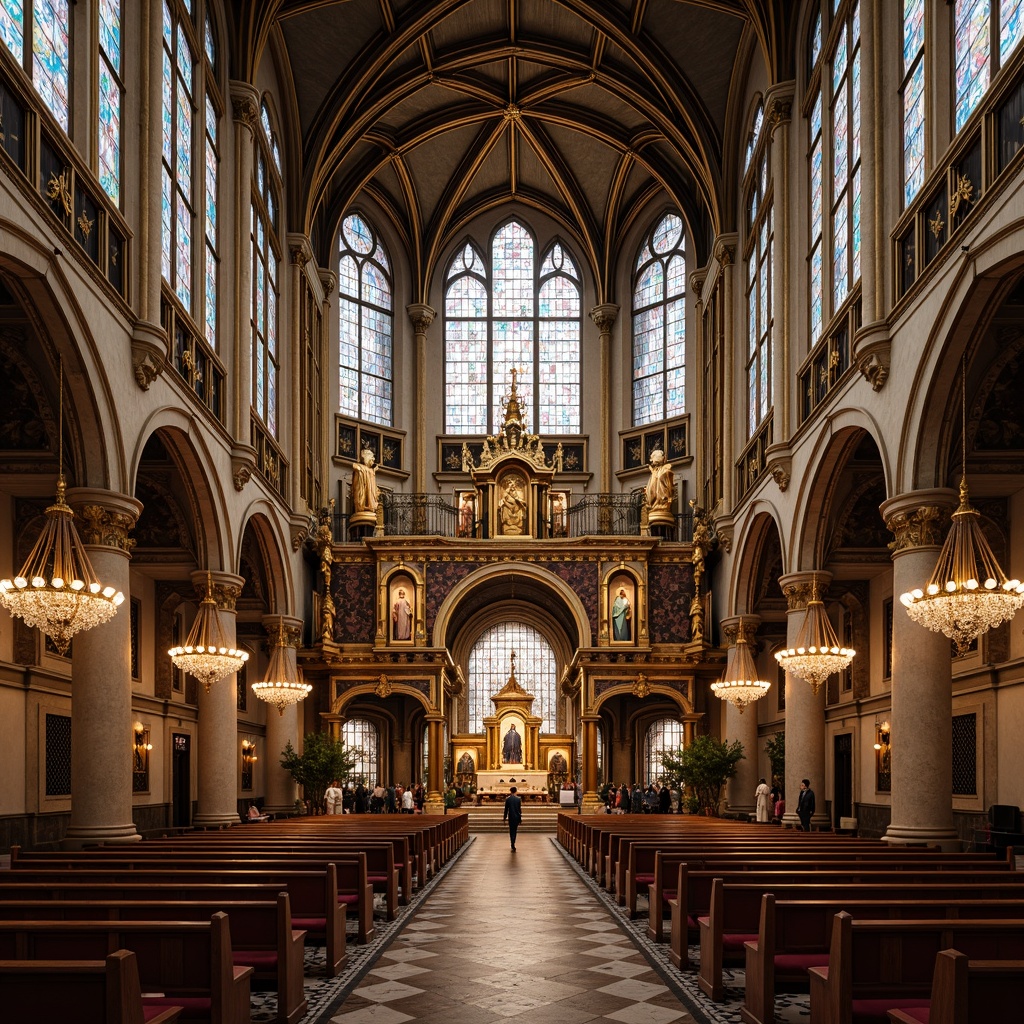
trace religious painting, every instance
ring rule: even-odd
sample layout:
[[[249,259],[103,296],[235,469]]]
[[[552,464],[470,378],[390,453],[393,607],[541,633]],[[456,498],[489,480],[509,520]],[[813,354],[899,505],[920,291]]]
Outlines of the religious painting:
[[[633,577],[625,573],[620,573],[610,579],[608,587],[608,610],[609,638],[612,643],[634,643],[636,615],[635,609],[636,587]]]
[[[568,774],[568,760],[565,751],[557,750],[549,754],[548,771],[554,775],[564,777]]]
[[[457,510],[457,524],[456,535],[461,538],[476,537],[478,516],[477,495],[475,490],[455,491],[455,506]]]
[[[523,732],[519,730],[521,723],[513,718],[504,733],[502,741],[502,753],[501,760],[504,765],[523,765]]]
[[[456,769],[456,774],[461,777],[467,777],[462,781],[468,781],[468,777],[474,775],[476,771],[476,748],[467,748],[458,752],[458,757]]]
[[[415,623],[415,588],[411,577],[405,574],[400,574],[391,578],[389,585],[388,613],[390,638],[393,643],[412,643]]]
[[[570,492],[564,491],[550,491],[549,496],[549,511],[550,535],[554,538],[563,538],[568,536],[568,511],[570,503]]]

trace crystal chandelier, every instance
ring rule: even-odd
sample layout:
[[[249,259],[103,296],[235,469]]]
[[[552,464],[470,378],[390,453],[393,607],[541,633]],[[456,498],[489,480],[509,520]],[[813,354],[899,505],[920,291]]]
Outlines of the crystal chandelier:
[[[283,715],[285,708],[304,699],[312,691],[312,686],[303,681],[301,672],[290,655],[286,638],[286,630],[282,627],[278,634],[277,643],[273,646],[265,678],[251,685],[256,697],[278,708],[279,715]]]
[[[213,597],[212,576],[207,572],[206,591],[185,644],[167,651],[176,667],[191,674],[203,684],[205,691],[209,692],[211,685],[228,674],[237,672],[248,659],[248,653],[229,647],[221,624],[217,606]]]
[[[737,630],[736,644],[728,651],[726,670],[721,680],[711,684],[711,689],[714,695],[733,704],[742,714],[746,706],[755,702],[765,695],[770,688],[771,683],[759,678],[750,649],[743,621],[741,617]]]
[[[964,359],[962,377],[962,475],[959,492],[960,505],[952,515],[952,524],[931,577],[924,589],[917,588],[901,595],[900,599],[912,619],[931,630],[943,633],[955,643],[959,657],[965,655],[970,645],[979,635],[1011,618],[1024,603],[1024,582],[1006,577],[980,527],[980,513],[970,505],[966,476],[966,368]]]
[[[46,521],[42,532],[17,577],[0,581],[0,603],[13,615],[21,617],[28,626],[38,628],[51,637],[59,654],[65,655],[74,635],[104,623],[113,617],[124,598],[123,593],[98,581],[74,524],[74,512],[65,502],[66,487],[63,471],[63,366],[61,361],[60,370],[58,439],[59,443],[58,478],[55,503],[45,509]]]
[[[787,671],[802,678],[811,685],[812,693],[816,695],[824,681],[831,675],[847,668],[855,655],[855,650],[841,646],[820,599],[816,577],[812,577],[812,595],[807,604],[804,622],[794,647],[775,652],[775,656],[781,666]]]

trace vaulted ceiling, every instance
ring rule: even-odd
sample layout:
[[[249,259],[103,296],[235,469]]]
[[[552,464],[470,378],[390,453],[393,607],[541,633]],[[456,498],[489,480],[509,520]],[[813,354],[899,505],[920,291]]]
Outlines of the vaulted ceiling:
[[[235,0],[235,68],[249,75],[270,43],[301,126],[301,206],[293,212],[325,258],[343,212],[367,196],[387,213],[413,259],[414,289],[423,296],[437,261],[477,215],[514,200],[550,215],[581,248],[604,290],[620,243],[642,208],[659,195],[683,211],[702,262],[716,233],[729,229],[726,141],[739,112],[730,109],[730,97],[753,59],[777,70],[788,67],[793,3],[781,0],[279,0],[254,5]]]

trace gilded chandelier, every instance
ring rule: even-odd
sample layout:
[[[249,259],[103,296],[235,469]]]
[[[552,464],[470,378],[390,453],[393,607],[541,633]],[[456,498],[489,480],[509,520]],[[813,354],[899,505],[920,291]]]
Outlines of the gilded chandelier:
[[[0,579],[0,603],[13,615],[19,616],[31,627],[38,628],[50,636],[59,654],[65,655],[75,634],[99,625],[111,619],[124,599],[123,593],[98,581],[74,524],[74,513],[65,500],[66,486],[63,474],[63,367],[61,361],[58,428],[59,450],[56,502],[45,509],[45,525],[25,563],[14,579]]]
[[[812,595],[807,604],[804,621],[795,645],[788,649],[777,651],[775,657],[785,670],[802,678],[811,685],[813,694],[817,694],[821,686],[829,676],[847,668],[855,655],[855,650],[841,646],[826,613],[824,605],[819,596],[817,578],[812,576]]]
[[[221,624],[217,606],[213,597],[212,578],[208,571],[206,585],[206,594],[200,606],[185,645],[171,648],[168,653],[176,667],[191,674],[203,684],[205,691],[209,692],[211,685],[228,674],[237,672],[248,659],[248,653],[229,647]]]
[[[1011,618],[1024,603],[1024,582],[1006,577],[981,529],[979,512],[970,505],[966,476],[966,359],[962,363],[962,412],[960,505],[952,515],[952,524],[931,577],[924,588],[916,588],[901,595],[900,599],[912,619],[931,630],[943,633],[953,641],[960,656],[964,655],[972,642],[981,634]]]
[[[283,715],[285,708],[304,699],[312,690],[311,684],[305,683],[286,642],[286,632],[283,628],[278,632],[277,643],[273,646],[265,678],[261,681],[251,684],[256,697],[277,708],[279,715]]]
[[[770,688],[770,682],[760,679],[757,672],[751,652],[742,617],[738,626],[735,645],[729,650],[726,669],[722,679],[710,685],[714,695],[733,704],[741,714],[748,705],[754,703],[766,694]]]

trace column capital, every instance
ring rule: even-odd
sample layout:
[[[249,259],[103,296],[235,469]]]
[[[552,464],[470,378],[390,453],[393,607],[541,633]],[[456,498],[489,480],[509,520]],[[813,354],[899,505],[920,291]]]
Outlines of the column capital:
[[[723,270],[731,266],[734,262],[738,238],[737,232],[718,235],[713,244],[713,255]]]
[[[295,617],[278,614],[268,614],[262,616],[262,623],[271,640],[276,643],[283,636],[285,646],[296,648],[300,647],[303,624],[303,620]]]
[[[130,554],[135,542],[128,535],[135,525],[143,509],[142,503],[130,496],[105,490],[89,488],[73,488],[68,491],[68,502],[74,509],[81,525],[81,536],[83,543],[89,546],[99,546],[113,548]]]
[[[325,300],[329,298],[337,286],[337,277],[336,273],[328,269],[322,268],[318,268],[318,273],[324,295]]]
[[[289,249],[289,261],[303,271],[307,264],[313,261],[314,255],[309,237],[300,233],[289,233],[286,237],[287,244]]]
[[[255,137],[256,127],[259,121],[260,98],[258,90],[250,83],[238,80],[231,80],[229,86],[233,119],[237,125],[241,126],[248,130],[251,136]]]
[[[766,91],[765,98],[765,121],[771,136],[774,136],[775,132],[778,127],[791,121],[793,100],[795,93],[795,81],[791,80],[786,82],[778,83]]]
[[[424,334],[432,323],[436,316],[436,311],[428,305],[423,303],[416,303],[407,305],[406,310],[416,334]]]
[[[730,646],[735,644],[738,634],[741,621],[743,625],[745,634],[748,641],[752,640],[761,621],[760,615],[743,613],[743,614],[724,617],[719,621],[723,636],[729,641]]]
[[[237,599],[240,595],[245,581],[243,577],[222,571],[216,570],[196,570],[190,575],[197,595],[201,599],[205,597],[208,573],[212,582],[212,595],[217,605],[219,611],[227,611],[234,612]]]
[[[827,590],[832,578],[832,574],[824,570],[796,572],[784,575],[779,577],[779,584],[787,601],[787,607],[789,612],[805,610],[808,602],[811,598],[813,584],[817,582],[819,589],[819,595],[823,595]]]
[[[949,512],[957,505],[954,493],[950,488],[936,488],[910,492],[888,499],[878,507],[887,528],[896,538],[889,546],[894,556],[906,550],[941,546],[949,524]]]
[[[618,317],[620,310],[620,305],[611,303],[604,303],[593,307],[589,312],[590,317],[602,334],[610,332]]]

